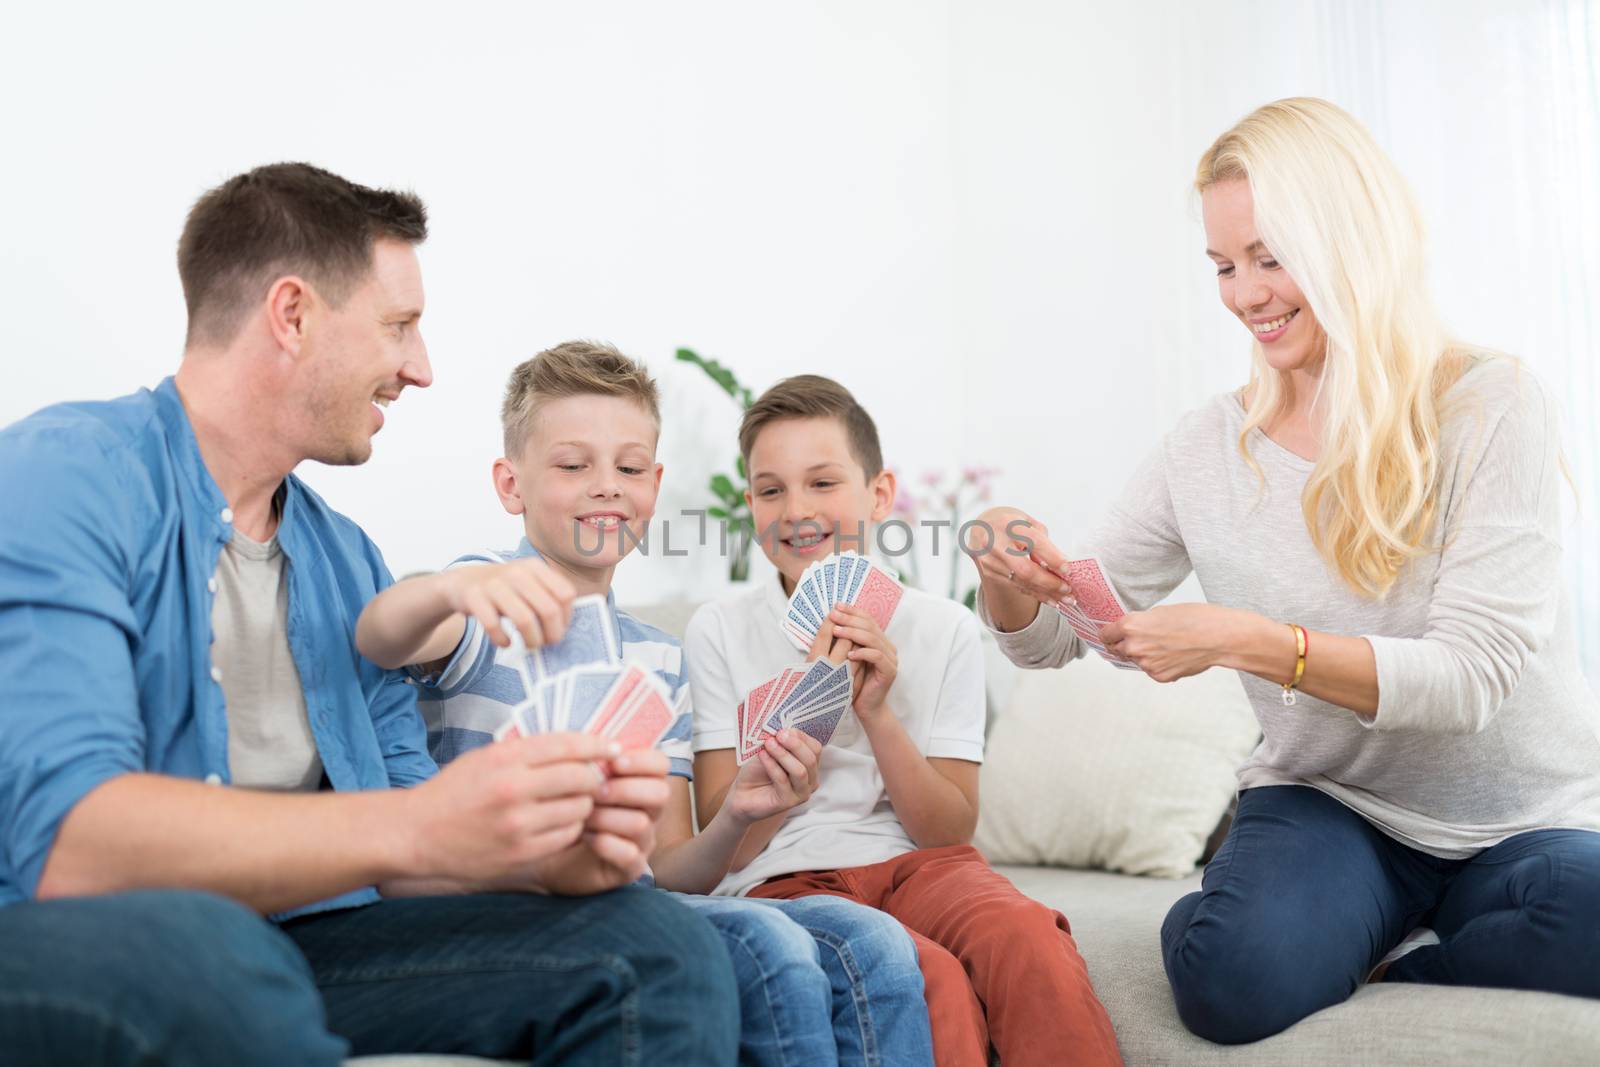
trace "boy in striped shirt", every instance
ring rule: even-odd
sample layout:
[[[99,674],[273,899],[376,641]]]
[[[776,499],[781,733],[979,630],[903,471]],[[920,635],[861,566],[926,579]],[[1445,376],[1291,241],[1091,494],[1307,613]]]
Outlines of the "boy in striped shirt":
[[[524,696],[500,619],[510,619],[529,647],[560,640],[575,596],[603,594],[613,609],[622,661],[653,669],[680,711],[689,711],[690,693],[678,641],[616,609],[610,586],[616,566],[642,540],[655,508],[663,467],[654,460],[660,422],[656,386],[642,367],[610,346],[570,341],[521,364],[512,374],[502,410],[506,453],[492,468],[496,491],[507,513],[523,516],[524,537],[516,551],[463,555],[440,574],[402,581],[370,602],[356,630],[360,651],[380,665],[407,666],[419,682],[432,752],[441,763],[485,743]],[[771,760],[753,760],[734,783],[716,818],[695,835],[690,798],[689,716],[659,746],[669,759],[670,795],[657,823],[647,876],[703,914],[722,934],[740,985],[741,1063],[932,1063],[931,1039],[915,949],[896,922],[853,903],[820,896],[793,901],[754,901],[704,896],[724,878],[750,825],[803,803],[815,787],[820,745],[792,730],[768,742]],[[614,884],[619,871],[644,871],[646,865],[622,846],[653,813],[618,802],[595,810],[582,840],[572,845],[571,877],[557,892],[594,892]],[[625,778],[602,786],[602,800],[630,788]]]

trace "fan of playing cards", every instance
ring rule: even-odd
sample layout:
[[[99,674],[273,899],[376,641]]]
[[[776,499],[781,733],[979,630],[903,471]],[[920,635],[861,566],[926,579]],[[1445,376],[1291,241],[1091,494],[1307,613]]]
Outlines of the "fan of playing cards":
[[[1133,661],[1110,652],[1101,636],[1101,627],[1124,616],[1127,612],[1096,558],[1069,560],[1064,573],[1051,570],[1072,588],[1073,601],[1062,600],[1055,605],[1077,635],[1103,658],[1122,669],[1140,670]]]
[[[739,735],[737,762],[743,764],[755,756],[766,738],[787,727],[807,733],[826,746],[852,703],[853,691],[849,661],[837,664],[821,659],[802,666],[787,668],[750,692],[736,710]],[[782,624],[785,633],[802,652],[808,652],[827,616],[838,603],[860,607],[885,629],[905,591],[898,581],[876,564],[853,552],[815,561],[800,578],[788,602]]]
[[[591,595],[574,599],[570,623],[560,642],[527,650],[519,633],[508,619],[502,622],[511,638],[512,661],[522,681],[525,699],[512,710],[510,721],[495,735],[499,737],[571,730],[615,739],[624,749],[653,748],[679,725],[669,689],[652,670],[622,662],[616,621],[605,598]]]
[[[904,591],[897,579],[868,559],[852,551],[811,563],[799,580],[789,600],[783,625],[784,631],[802,652],[808,652],[824,621],[834,606],[841,603],[858,607],[872,617],[881,629],[886,629]]]
[[[826,659],[819,659],[803,667],[786,668],[775,677],[757,687],[739,704],[736,716],[740,738],[736,762],[742,765],[762,749],[765,739],[788,727],[805,732],[826,746],[852,701],[852,683],[848,660],[835,665]]]

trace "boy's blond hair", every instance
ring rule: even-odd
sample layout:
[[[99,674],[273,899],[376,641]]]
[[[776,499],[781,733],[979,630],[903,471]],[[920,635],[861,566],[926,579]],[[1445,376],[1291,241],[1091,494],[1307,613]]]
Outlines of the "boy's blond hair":
[[[816,375],[800,375],[781,380],[760,395],[744,413],[739,430],[739,444],[747,469],[752,448],[762,429],[779,420],[803,418],[835,418],[843,425],[851,452],[869,481],[883,469],[881,448],[875,425],[871,417],[847,389],[832,379]]]
[[[505,455],[510,459],[520,455],[532,430],[534,420],[541,407],[550,400],[587,395],[619,397],[632,400],[651,416],[659,433],[661,424],[657,385],[643,366],[607,343],[577,340],[565,342],[542,352],[516,367],[509,378],[502,407]]]

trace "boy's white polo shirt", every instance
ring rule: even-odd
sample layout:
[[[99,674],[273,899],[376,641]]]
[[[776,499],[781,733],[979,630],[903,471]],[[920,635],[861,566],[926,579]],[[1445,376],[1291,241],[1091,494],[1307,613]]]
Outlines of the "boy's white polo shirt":
[[[742,895],[770,877],[802,871],[846,868],[884,861],[916,849],[893,809],[870,744],[852,712],[844,717],[819,762],[819,789],[804,803],[794,808],[765,850],[743,869],[729,873],[714,892]],[[908,587],[886,632],[898,653],[898,672],[886,702],[924,756],[982,762],[985,694],[978,621],[971,611],[954,602]],[[694,752],[736,747],[736,708],[747,693],[783,669],[805,661],[779,626],[787,604],[778,575],[742,593],[702,607],[692,618],[684,639],[684,656],[692,693]]]

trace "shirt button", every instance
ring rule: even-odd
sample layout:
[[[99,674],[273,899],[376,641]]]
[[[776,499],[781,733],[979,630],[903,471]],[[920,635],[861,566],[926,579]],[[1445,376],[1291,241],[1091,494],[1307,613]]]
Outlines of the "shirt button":
[[[213,576],[208,580],[207,587],[210,593],[215,594],[218,589],[218,584],[217,579]]]
[[[231,508],[225,506],[220,513],[220,519],[225,524],[230,524],[233,522],[234,514]]]
[[[222,782],[221,776],[216,773],[211,773],[206,775],[204,780],[205,784],[215,786],[220,785]]]
[[[220,684],[222,680],[222,673],[219,667],[213,665],[210,671],[210,676],[213,681]]]

